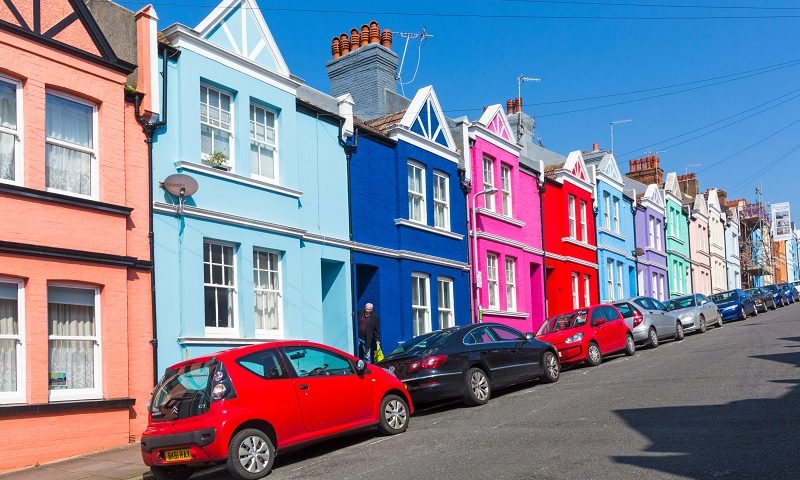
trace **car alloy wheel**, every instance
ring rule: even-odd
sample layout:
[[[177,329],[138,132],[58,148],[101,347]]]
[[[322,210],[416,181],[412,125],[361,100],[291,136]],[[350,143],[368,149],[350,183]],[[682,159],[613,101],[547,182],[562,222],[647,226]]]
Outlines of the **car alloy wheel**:
[[[466,377],[467,383],[464,398],[465,403],[471,406],[475,406],[482,405],[487,403],[491,394],[491,388],[489,379],[484,371],[476,366],[468,370]]]
[[[745,320],[747,318],[747,314],[744,305],[741,306],[741,311],[740,318],[741,320]]]
[[[379,430],[386,435],[391,435],[401,433],[406,430],[408,423],[408,409],[406,401],[398,395],[388,395],[383,400],[381,406],[382,417],[379,422]]]
[[[271,471],[275,456],[275,450],[272,440],[261,430],[250,428],[238,432],[232,439],[229,447],[227,467],[229,472],[236,478],[243,480],[254,480],[265,476]]]
[[[628,334],[626,336],[626,343],[625,354],[629,356],[631,356],[635,354],[636,350],[635,342],[632,335]]]
[[[244,469],[251,473],[259,473],[263,471],[269,462],[270,457],[270,453],[266,442],[257,436],[253,435],[246,438],[239,444],[239,461]]]
[[[651,327],[649,330],[648,335],[649,343],[651,347],[652,348],[656,348],[659,346],[659,342],[657,333],[655,329],[656,328]]]
[[[546,351],[543,356],[544,375],[542,377],[542,381],[546,383],[553,383],[558,380],[560,373],[560,362],[554,353],[550,351]]]
[[[699,328],[699,332],[704,334],[707,330],[707,325],[705,317],[701,313],[699,320],[700,325]]]
[[[675,339],[676,341],[680,341],[684,339],[685,335],[682,324],[679,320],[677,323],[676,321],[676,330]]]
[[[588,346],[587,359],[587,363],[591,366],[595,366],[599,365],[602,361],[602,354],[597,343],[591,342]]]

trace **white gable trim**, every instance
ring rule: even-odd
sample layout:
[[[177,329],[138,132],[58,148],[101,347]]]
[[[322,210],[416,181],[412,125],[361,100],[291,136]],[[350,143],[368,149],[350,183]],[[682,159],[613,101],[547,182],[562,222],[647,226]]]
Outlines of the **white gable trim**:
[[[473,139],[478,136],[495,146],[504,150],[512,155],[519,156],[521,151],[521,146],[517,144],[513,144],[500,137],[499,137],[482,125],[477,123],[474,123],[469,126],[469,137]]]
[[[243,53],[239,51],[237,44],[232,38],[227,26],[223,24],[223,29],[239,55],[249,59],[255,58],[252,52],[248,52],[246,24],[248,12],[251,13],[260,31],[276,62],[278,73],[286,77],[290,75],[288,67],[265,21],[262,13],[255,0],[223,0],[195,29],[201,37],[204,37],[221,23],[230,12],[238,6],[241,10],[243,24],[242,28],[243,36]]]
[[[239,71],[291,94],[296,96],[296,90],[302,83],[280,75],[248,59],[244,58],[203,39],[198,37],[196,32],[180,24],[176,24],[167,28],[164,33],[167,38],[176,48],[191,51],[230,68]]]
[[[681,203],[682,193],[680,189],[679,184],[677,179],[677,175],[674,171],[667,174],[665,186],[665,191],[669,194],[674,198],[678,199],[678,203]]]
[[[448,150],[456,151],[455,142],[449,130],[446,119],[434,90],[432,86],[428,86],[419,90],[414,97],[399,124],[404,127],[411,133],[418,136],[410,130],[419,115],[429,97],[434,110],[433,114],[437,116],[439,121],[439,127],[443,133]],[[426,137],[424,141],[436,144],[437,143],[433,140],[438,132],[431,132],[432,138],[430,141]]]
[[[450,150],[435,142],[430,141],[408,130],[401,126],[395,126],[389,132],[389,136],[392,140],[399,141],[404,141],[408,143],[458,164],[460,158],[458,153]]]
[[[712,208],[717,212],[722,212],[721,207],[719,202],[718,191],[717,189],[712,189],[708,191],[709,195],[708,206],[710,212]]]
[[[508,134],[510,139],[512,138],[513,132],[508,121],[507,117],[500,104],[494,104],[496,105],[489,106],[483,113],[478,122],[494,135],[505,141],[510,141],[505,139],[504,139],[498,134],[491,132],[488,128],[493,121],[495,117],[500,117],[503,126]]]

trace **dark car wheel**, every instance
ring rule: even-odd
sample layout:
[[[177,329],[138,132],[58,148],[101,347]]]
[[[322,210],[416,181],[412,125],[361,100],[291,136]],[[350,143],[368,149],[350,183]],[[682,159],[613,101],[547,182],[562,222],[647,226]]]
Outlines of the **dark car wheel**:
[[[675,339],[676,341],[680,341],[684,339],[685,335],[683,327],[681,322],[679,320],[676,324]]]
[[[490,398],[491,392],[491,388],[489,378],[483,370],[476,367],[468,369],[466,376],[466,390],[464,396],[464,402],[469,406],[477,406],[486,404]]]
[[[599,366],[602,362],[602,354],[600,349],[598,345],[594,342],[590,342],[587,348],[587,354],[586,363],[590,366]]]
[[[386,435],[393,435],[401,433],[407,429],[409,417],[407,401],[397,395],[392,395],[385,396],[381,404],[380,417],[378,427],[380,432]]]
[[[164,467],[154,466],[150,467],[151,473],[155,480],[187,480],[193,473],[193,469],[183,465],[178,465],[180,466]]]
[[[759,311],[756,305],[754,303],[753,308],[753,316],[756,317],[759,315]]]
[[[740,316],[740,320],[746,320],[747,316],[747,314],[744,305],[741,306]]]
[[[236,433],[229,444],[228,456],[226,464],[228,472],[235,478],[242,480],[254,480],[264,477],[271,471],[275,457],[275,447],[267,434],[257,429],[249,428]]]
[[[701,314],[699,320],[700,325],[699,328],[699,333],[701,333],[701,334],[706,332],[708,327],[706,321],[706,320],[703,314]]]
[[[635,342],[632,335],[628,334],[626,336],[626,347],[624,351],[627,356],[631,356],[635,354],[636,350]]]
[[[659,345],[659,341],[657,333],[654,327],[651,327],[648,332],[648,342],[651,348],[657,348]]]
[[[556,355],[550,351],[545,351],[542,358],[543,368],[543,374],[540,379],[544,383],[553,383],[559,380],[560,372],[560,363]]]

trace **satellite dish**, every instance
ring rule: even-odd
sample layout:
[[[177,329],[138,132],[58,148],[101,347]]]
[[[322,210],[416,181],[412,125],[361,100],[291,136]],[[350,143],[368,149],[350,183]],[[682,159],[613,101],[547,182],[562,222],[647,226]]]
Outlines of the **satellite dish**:
[[[163,187],[171,194],[178,197],[183,197],[190,196],[197,192],[198,188],[198,183],[193,177],[183,174],[171,174],[162,183]]]
[[[645,254],[645,250],[640,247],[636,247],[635,250],[635,256],[640,257],[638,256],[642,256]]]

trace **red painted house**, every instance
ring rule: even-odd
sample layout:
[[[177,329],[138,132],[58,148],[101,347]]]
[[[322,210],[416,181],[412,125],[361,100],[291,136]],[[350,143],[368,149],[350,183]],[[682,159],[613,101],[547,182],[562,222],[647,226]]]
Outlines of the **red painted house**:
[[[543,195],[543,210],[547,316],[552,316],[577,308],[598,303],[598,291],[595,223],[593,213],[593,187],[590,175],[579,151],[573,151],[567,158],[551,156],[543,159],[546,180]]]

